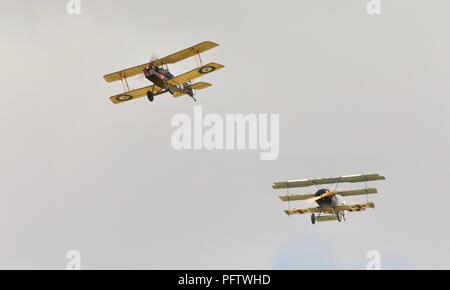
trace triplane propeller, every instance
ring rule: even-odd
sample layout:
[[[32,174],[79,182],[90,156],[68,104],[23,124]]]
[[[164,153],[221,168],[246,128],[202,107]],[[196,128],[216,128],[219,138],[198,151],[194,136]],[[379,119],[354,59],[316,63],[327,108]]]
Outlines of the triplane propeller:
[[[330,221],[345,221],[345,217],[346,212],[357,212],[375,208],[375,204],[371,202],[350,204],[346,204],[342,197],[378,194],[377,188],[367,188],[367,182],[373,181],[385,180],[385,177],[378,174],[370,174],[368,175],[359,175],[345,176],[334,178],[328,178],[279,182],[273,184],[273,189],[288,189],[287,194],[280,196],[281,201],[289,203],[289,209],[285,211],[288,216],[294,215],[311,214],[311,219],[312,223]],[[360,183],[361,181],[366,183],[366,188],[362,189],[341,191],[337,190],[339,184],[344,183]],[[310,187],[311,186],[316,186],[318,190],[315,194],[307,194],[293,195],[289,194],[289,189],[294,188]],[[305,208],[290,208],[290,202],[303,200],[317,203],[319,207]],[[319,188],[320,185],[326,185],[329,184],[335,184],[335,189],[333,190]]]
[[[146,96],[153,103],[154,97],[162,94],[169,93],[176,98],[187,94],[195,100],[195,92],[212,86],[211,84],[203,82],[194,83],[193,80],[217,70],[224,68],[224,66],[213,62],[205,65],[203,65],[200,55],[203,52],[219,46],[217,43],[207,41],[160,59],[153,58],[149,63],[144,64],[103,76],[107,82],[121,81],[125,92],[114,96],[110,98],[113,103],[118,104]],[[181,61],[190,57],[196,57],[197,63],[197,68],[181,75],[175,77],[169,70],[168,65]],[[140,75],[144,75],[153,85],[135,90],[130,90],[128,78]]]

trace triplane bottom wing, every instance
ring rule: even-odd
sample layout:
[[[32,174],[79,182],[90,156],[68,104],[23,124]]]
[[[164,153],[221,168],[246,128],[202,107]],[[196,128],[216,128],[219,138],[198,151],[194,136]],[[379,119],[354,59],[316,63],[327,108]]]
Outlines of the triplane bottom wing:
[[[298,215],[309,214],[318,213],[322,212],[322,209],[319,207],[315,207],[317,208],[313,208],[293,209],[285,210],[286,214],[289,216],[294,215]]]
[[[373,209],[375,208],[375,204],[372,202],[368,202],[370,203],[360,203],[344,205],[340,205],[335,207],[336,210],[340,211],[344,211],[355,212],[364,211],[368,209]]]
[[[333,211],[337,213],[342,211],[355,212],[364,211],[368,209],[373,209],[375,208],[375,204],[371,202],[367,203],[359,203],[344,205],[340,205],[328,208],[317,207],[313,208],[302,208],[285,210],[286,214],[290,216],[295,215],[311,214],[324,212],[328,212]]]

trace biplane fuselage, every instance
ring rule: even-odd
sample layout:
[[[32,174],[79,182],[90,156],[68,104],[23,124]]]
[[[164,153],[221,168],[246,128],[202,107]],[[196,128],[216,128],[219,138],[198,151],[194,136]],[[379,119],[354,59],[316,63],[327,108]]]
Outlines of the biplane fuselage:
[[[144,74],[147,79],[155,85],[162,89],[158,92],[150,92],[154,95],[158,95],[163,94],[167,92],[171,93],[172,95],[176,92],[182,92],[189,95],[189,96],[193,97],[194,94],[189,82],[176,86],[167,84],[167,83],[175,77],[169,70],[161,67],[150,66],[144,69]]]
[[[114,104],[118,104],[126,102],[146,96],[152,103],[155,96],[161,95],[169,92],[175,99],[184,95],[188,95],[194,99],[194,92],[208,88],[212,86],[210,83],[202,82],[193,83],[193,80],[201,77],[220,69],[224,68],[224,66],[215,62],[203,65],[200,54],[219,45],[211,41],[206,41],[163,58],[152,61],[149,63],[140,65],[103,76],[107,82],[121,81],[124,88],[124,92],[109,98]],[[168,65],[176,63],[190,57],[198,57],[197,68],[181,75],[175,76],[168,70]],[[153,83],[153,85],[133,90],[131,90],[127,79],[142,74],[144,74],[147,79]]]

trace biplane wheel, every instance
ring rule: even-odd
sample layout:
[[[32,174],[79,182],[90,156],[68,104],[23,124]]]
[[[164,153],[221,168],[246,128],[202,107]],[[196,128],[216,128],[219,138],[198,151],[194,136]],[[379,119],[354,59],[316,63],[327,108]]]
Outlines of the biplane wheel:
[[[202,74],[207,74],[212,72],[217,69],[213,66],[207,66],[205,67],[204,67],[198,70],[199,73]]]
[[[312,214],[311,219],[312,224],[315,225],[316,221],[316,217],[315,214]]]
[[[154,100],[154,94],[150,91],[148,91],[147,94],[148,100],[151,102],[155,101]]]
[[[342,222],[342,218],[340,213],[338,213],[337,216],[338,222],[341,223]]]

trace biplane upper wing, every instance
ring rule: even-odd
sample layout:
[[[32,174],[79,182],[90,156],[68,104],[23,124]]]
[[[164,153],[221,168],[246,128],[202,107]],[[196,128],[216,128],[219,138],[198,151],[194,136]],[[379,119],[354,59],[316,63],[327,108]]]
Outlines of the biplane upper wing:
[[[160,59],[156,60],[151,63],[147,63],[113,73],[104,76],[104,79],[108,82],[112,82],[135,76],[143,73],[145,68],[151,65],[159,67],[166,64],[170,64],[175,63],[203,52],[218,46],[218,44],[210,41],[206,41],[194,46]]]
[[[136,99],[141,97],[146,96],[148,91],[152,91],[155,94],[161,91],[161,90],[162,89],[157,86],[154,85],[142,88],[128,92],[116,95],[111,97],[110,100],[115,104],[117,104],[125,102]]]
[[[152,65],[157,66],[161,66],[167,64],[172,64],[183,60],[188,58],[199,54],[205,51],[209,50],[218,46],[218,44],[210,41],[205,41],[194,46],[170,55],[161,59],[155,60],[157,61],[152,62]]]
[[[337,195],[346,196],[350,196],[365,195],[374,194],[378,193],[377,189],[373,188],[369,188],[367,189],[352,190],[344,191],[340,191],[336,192]],[[280,196],[280,199],[285,202],[296,201],[306,200],[312,198],[316,197],[315,196],[314,194],[300,194],[298,195],[284,195]]]
[[[319,207],[314,207],[316,208],[302,208],[285,210],[285,212],[288,216],[295,215],[310,214],[315,213],[319,213],[323,210]]]
[[[112,73],[104,76],[104,79],[108,82],[112,82],[117,81],[131,77],[138,75],[143,73],[145,68],[150,64],[147,63],[145,64],[144,64],[127,69]]]
[[[374,181],[381,180],[385,180],[385,177],[378,174],[370,174],[366,175],[359,175],[345,176],[333,178],[311,179],[300,180],[280,182],[274,183],[273,186],[274,189],[282,189],[302,187],[307,187],[317,185],[331,184],[338,183],[352,183]]]
[[[224,66],[216,63],[210,63],[201,67],[185,73],[167,81],[169,85],[177,86],[205,75],[220,69],[224,68]]]
[[[345,211],[354,212],[364,211],[368,209],[373,209],[375,208],[375,204],[372,202],[368,202],[370,203],[360,203],[344,205],[340,205],[335,207],[335,210],[341,211]]]

